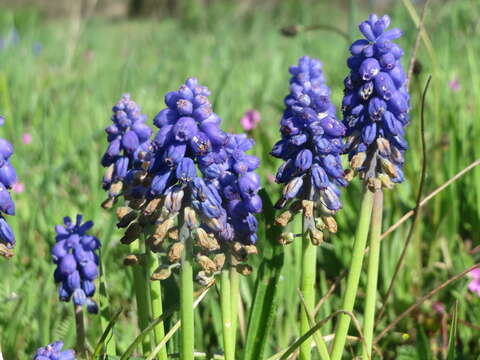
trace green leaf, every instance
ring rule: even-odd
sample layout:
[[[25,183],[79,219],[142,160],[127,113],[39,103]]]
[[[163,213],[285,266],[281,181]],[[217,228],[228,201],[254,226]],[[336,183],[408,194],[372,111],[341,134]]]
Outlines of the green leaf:
[[[429,340],[427,336],[423,327],[419,327],[417,335],[417,339],[416,346],[418,358],[420,360],[434,360],[433,355],[430,349]]]
[[[256,282],[252,308],[249,315],[249,319],[244,360],[250,360],[263,359],[265,347],[267,343],[274,317],[279,277],[284,263],[284,252],[282,246],[277,243],[277,239],[281,234],[282,228],[274,223],[275,211],[270,196],[263,188],[260,192],[263,202],[263,218],[265,226],[262,236],[263,248],[262,250],[263,258],[259,268]]]
[[[113,328],[115,324],[123,310],[123,308],[121,308],[121,309],[117,311],[109,322],[103,333],[96,346],[95,349],[93,357],[96,358],[101,355],[102,350],[107,346],[108,340],[107,342],[107,338],[110,334],[112,338],[113,336]]]
[[[448,351],[447,360],[455,360],[456,358],[456,340],[458,324],[458,301],[456,301],[453,316],[452,323],[450,329],[448,344]]]

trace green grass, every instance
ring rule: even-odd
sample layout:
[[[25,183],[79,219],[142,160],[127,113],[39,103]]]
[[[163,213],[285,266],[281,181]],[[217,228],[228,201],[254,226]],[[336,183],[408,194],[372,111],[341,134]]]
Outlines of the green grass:
[[[178,87],[189,76],[194,76],[211,89],[215,111],[222,117],[224,130],[241,132],[239,120],[246,109],[257,108],[262,116],[261,125],[253,134],[257,142],[253,152],[262,159],[263,186],[273,195],[279,189],[267,181],[267,175],[275,172],[278,162],[268,156],[268,151],[279,136],[278,125],[288,87],[288,67],[304,54],[322,59],[334,103],[340,105],[349,44],[341,36],[330,32],[309,32],[294,38],[281,37],[278,28],[294,23],[334,25],[344,30],[348,29],[348,9],[305,1],[287,2],[280,6],[260,5],[251,10],[216,4],[196,16],[195,23],[173,20],[110,21],[94,18],[83,22],[80,33],[74,34],[69,22],[57,20],[46,21],[34,11],[0,10],[0,34],[7,34],[14,23],[20,34],[20,43],[0,51],[0,112],[7,120],[0,135],[13,143],[15,151],[12,161],[26,192],[14,195],[18,215],[8,219],[17,237],[16,257],[8,261],[0,260],[0,336],[5,359],[30,359],[35,349],[57,339],[63,339],[69,347],[73,345],[75,327],[70,304],[58,302],[49,251],[54,241],[53,227],[66,215],[81,213],[95,222],[94,230],[103,242],[102,256],[113,310],[125,307],[115,328],[119,349],[124,351],[134,338],[136,318],[131,273],[122,266],[122,259],[129,249],[119,243],[121,231],[112,228],[112,215],[99,207],[105,195],[101,187],[102,170],[99,161],[107,143],[102,129],[108,125],[112,106],[124,92],[129,92],[150,119],[164,107],[163,94]],[[426,127],[428,165],[425,195],[480,156],[480,118],[479,27],[480,5],[476,0],[462,0],[433,5],[427,14],[426,27],[433,44],[437,68],[421,44],[419,55],[423,70],[412,82],[412,122],[407,131],[410,148],[406,156],[406,182],[385,196],[384,229],[413,207],[421,169],[419,122],[420,95],[428,74],[433,74],[431,90],[427,96]],[[399,276],[384,319],[376,326],[379,331],[422,295],[480,259],[478,254],[472,256],[468,251],[479,244],[480,222],[480,169],[476,169],[444,191],[424,208],[402,271]],[[422,347],[429,348],[435,358],[442,358],[441,316],[434,313],[430,303],[425,303],[417,313],[400,323],[380,344],[385,359],[422,359]],[[295,290],[300,284],[300,240],[285,248],[285,267],[280,281],[279,302],[266,353],[270,355],[285,348],[299,336],[299,300]],[[319,251],[319,269],[323,294],[348,263],[360,204],[361,190],[357,179],[343,194],[344,209],[338,214],[339,231]],[[445,289],[431,301],[444,302],[447,314],[451,314],[458,300],[457,359],[474,359],[479,352],[480,299],[468,291],[464,280]],[[197,329],[196,346],[200,352],[221,350],[221,319],[218,296],[212,290],[196,312],[196,323],[203,322],[203,330]],[[409,226],[405,224],[383,242],[380,262],[379,299],[385,294]],[[406,34],[399,42],[409,57],[414,44],[416,29],[407,12],[399,3],[385,10]],[[251,277],[242,279],[241,289],[246,321],[252,298],[256,275],[256,270]],[[101,334],[100,317],[88,316],[88,341],[94,347]],[[340,308],[341,296],[337,289],[327,306],[333,310]],[[176,301],[175,287],[170,281],[166,304]],[[20,142],[23,132],[32,133],[33,142],[27,146]],[[460,84],[460,92],[453,92],[447,84],[456,77]],[[33,56],[32,49],[35,40],[44,46],[39,56]],[[374,9],[359,8],[357,23]],[[360,315],[364,300],[362,291],[355,307]],[[325,304],[317,321],[330,313]],[[238,336],[240,356],[244,350],[242,336]],[[333,331],[330,322],[323,329],[323,335]],[[175,339],[168,349],[173,352],[179,339]],[[362,276],[360,287],[365,290],[365,280]],[[409,333],[409,340],[403,340],[402,333]],[[466,322],[478,325],[472,329]]]

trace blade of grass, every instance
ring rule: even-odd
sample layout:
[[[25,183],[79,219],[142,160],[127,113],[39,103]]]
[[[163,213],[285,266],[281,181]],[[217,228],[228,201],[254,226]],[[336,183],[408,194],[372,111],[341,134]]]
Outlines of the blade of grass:
[[[264,354],[265,348],[272,324],[277,303],[276,299],[280,274],[284,263],[284,251],[277,241],[282,232],[282,228],[274,223],[275,211],[270,196],[263,188],[259,193],[263,201],[263,216],[265,227],[263,233],[264,239],[263,258],[258,271],[258,276],[256,282],[252,308],[250,312],[244,358],[246,360],[254,360],[264,358]]]
[[[94,351],[93,358],[97,358],[101,355],[102,351],[106,346],[108,350],[108,343],[107,338],[110,334],[111,335],[113,339],[113,333],[112,331],[114,326],[123,310],[123,308],[120,308],[114,315],[110,320],[98,342],[96,346]],[[107,353],[107,355],[113,355],[108,353]]]
[[[456,340],[458,324],[458,301],[455,302],[455,307],[454,309],[452,322],[449,335],[448,346],[448,351],[447,360],[456,360]]]

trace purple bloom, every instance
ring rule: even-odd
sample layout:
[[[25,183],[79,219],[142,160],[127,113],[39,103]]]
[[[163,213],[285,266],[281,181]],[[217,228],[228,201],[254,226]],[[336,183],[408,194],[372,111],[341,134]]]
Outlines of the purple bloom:
[[[100,241],[95,237],[87,234],[88,230],[93,226],[93,222],[89,221],[82,224],[82,216],[78,214],[75,223],[68,217],[64,217],[64,226],[58,224],[55,228],[56,234],[56,242],[51,251],[53,261],[57,266],[54,274],[55,282],[60,283],[59,292],[59,297],[61,301],[69,301],[71,297],[76,305],[91,304],[86,308],[90,312],[96,313],[95,308],[98,312],[98,307],[94,306],[93,296],[95,291],[95,286],[93,282],[98,276],[98,272],[99,258],[96,252],[101,246]]]
[[[14,186],[17,181],[17,178],[15,170],[11,164],[9,159],[13,153],[13,147],[6,139],[0,139],[0,243],[4,245],[9,249],[13,248],[15,245],[15,238],[12,230],[4,218],[3,214],[10,215],[15,215],[15,205],[9,192]],[[0,126],[4,125],[4,118],[0,115]]]
[[[391,19],[386,14],[380,18],[372,14],[369,19],[360,24],[359,29],[366,38],[355,41],[350,48],[351,56],[348,62],[350,73],[344,81],[345,87],[342,105],[343,117],[343,123],[346,127],[347,144],[345,152],[349,154],[350,164],[353,170],[360,173],[361,177],[370,185],[376,187],[380,183],[386,187],[392,187],[394,183],[403,182],[403,153],[407,148],[407,144],[404,138],[404,127],[409,123],[409,97],[406,86],[406,77],[400,61],[404,51],[392,41],[401,36],[401,31],[395,28],[387,31]]]
[[[22,143],[27,145],[31,143],[33,139],[31,134],[29,133],[24,133],[22,136]]]
[[[36,352],[34,356],[33,360],[75,360],[75,352],[72,350],[62,350],[64,343],[60,341],[55,342],[50,344],[44,347],[39,348]]]
[[[290,93],[285,99],[286,108],[280,122],[282,139],[276,143],[270,154],[285,161],[283,165],[278,169],[276,179],[278,183],[285,184],[283,196],[275,206],[283,208],[290,199],[313,200],[319,207],[328,212],[336,212],[341,206],[338,196],[331,196],[337,187],[346,185],[339,155],[343,150],[342,138],[345,133],[345,126],[335,117],[335,108],[330,101],[330,90],[326,85],[320,61],[305,56],[299,59],[298,65],[290,67],[290,72],[293,76],[290,81]],[[375,64],[366,65],[365,72],[369,74],[375,71]]]
[[[240,122],[244,131],[251,131],[256,128],[259,123],[261,119],[260,113],[256,110],[252,109],[248,110],[247,110],[240,120]]]

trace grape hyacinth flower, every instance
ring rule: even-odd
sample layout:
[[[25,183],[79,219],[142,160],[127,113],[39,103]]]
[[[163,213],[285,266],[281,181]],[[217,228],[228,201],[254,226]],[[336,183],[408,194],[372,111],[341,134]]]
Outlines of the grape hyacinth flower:
[[[372,188],[384,187],[392,188],[394,183],[401,183],[404,179],[402,168],[404,163],[404,153],[407,148],[407,143],[404,137],[404,128],[409,122],[409,95],[407,91],[407,79],[400,61],[404,51],[392,41],[402,36],[402,31],[397,28],[387,30],[390,24],[390,18],[386,15],[379,17],[373,13],[369,19],[360,24],[359,28],[365,39],[356,40],[350,47],[351,57],[346,61],[351,73],[344,80],[345,87],[342,105],[343,117],[343,122],[347,129],[347,140],[345,152],[349,154],[351,168]]]
[[[146,115],[142,114],[140,108],[131,98],[129,94],[124,94],[121,99],[113,108],[112,124],[105,129],[108,136],[109,145],[102,159],[102,165],[108,168],[103,179],[103,188],[109,192],[109,199],[104,204],[105,207],[111,207],[113,200],[121,191],[124,179],[129,169],[133,168],[140,159],[140,154],[148,151],[150,144],[150,139],[152,132],[151,128],[145,123],[146,119]]]
[[[271,153],[274,157],[281,158],[284,162],[277,171],[276,182],[284,185],[282,198],[276,204],[276,208],[284,208],[287,203],[294,199],[298,200],[293,203],[290,209],[277,218],[277,222],[285,226],[292,217],[292,212],[298,211],[303,207],[308,206],[307,212],[311,215],[314,210],[321,216],[317,219],[317,227],[321,229],[326,228],[332,232],[336,232],[336,223],[332,216],[341,208],[339,187],[346,186],[340,155],[344,149],[342,138],[345,133],[345,126],[336,118],[334,105],[330,102],[330,90],[326,84],[320,61],[306,56],[299,59],[298,65],[290,67],[289,71],[292,75],[290,82],[290,93],[285,99],[286,108],[280,122],[282,139],[275,144]],[[321,233],[312,228],[313,236],[317,242],[321,241]]]
[[[77,215],[75,223],[68,217],[64,217],[64,225],[57,225],[55,228],[56,234],[56,242],[51,251],[53,261],[57,266],[54,275],[55,282],[60,284],[58,291],[60,300],[67,302],[72,298],[75,305],[79,306],[86,305],[88,313],[98,313],[98,307],[96,303],[92,298],[96,289],[94,281],[98,276],[98,272],[99,258],[96,252],[101,246],[99,239],[86,233],[93,227],[93,221],[88,221],[82,224],[82,215]]]
[[[244,259],[246,253],[255,252],[253,245],[256,239],[257,223],[253,214],[261,210],[261,201],[257,194],[259,186],[258,176],[253,173],[260,163],[257,158],[243,153],[253,145],[252,141],[223,132],[220,127],[221,119],[213,110],[208,98],[211,92],[194,78],[190,78],[176,91],[167,93],[165,97],[167,107],[154,116],[154,125],[159,129],[151,141],[151,147],[147,156],[141,156],[141,165],[130,169],[125,176],[123,193],[128,205],[118,209],[119,226],[128,228],[121,242],[128,244],[139,238],[141,233],[148,234],[147,242],[153,251],[167,254],[168,261],[173,264],[162,267],[152,276],[156,279],[163,279],[171,274],[171,269],[179,265],[184,247],[179,235],[178,218],[183,218],[189,233],[196,241],[193,250],[202,269],[197,278],[203,284],[212,280],[212,276],[221,270],[227,250]],[[213,255],[213,260],[209,259],[207,255]],[[153,232],[147,229],[153,226]]]
[[[0,137],[0,253],[2,256],[9,257],[13,256],[12,249],[15,245],[15,236],[10,226],[5,219],[4,214],[9,215],[15,215],[15,205],[11,197],[9,192],[17,181],[16,171],[9,161],[13,153],[13,147],[11,143]],[[4,125],[4,118],[0,115],[0,126]]]
[[[61,341],[56,341],[46,346],[39,348],[36,352],[34,356],[33,360],[75,360],[75,352],[70,349],[66,350],[62,350],[64,343]]]

